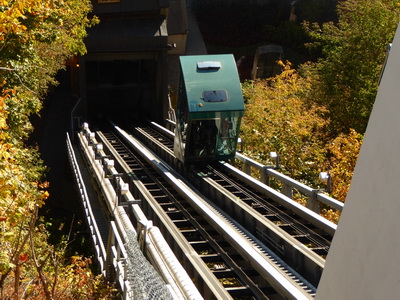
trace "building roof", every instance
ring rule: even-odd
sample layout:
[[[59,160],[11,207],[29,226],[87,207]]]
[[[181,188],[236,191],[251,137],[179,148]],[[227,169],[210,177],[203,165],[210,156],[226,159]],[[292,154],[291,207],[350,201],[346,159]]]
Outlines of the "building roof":
[[[165,17],[143,18],[123,17],[118,19],[105,19],[88,31],[88,37],[84,40],[89,53],[94,52],[121,52],[144,51],[167,49],[167,39],[168,37]]]

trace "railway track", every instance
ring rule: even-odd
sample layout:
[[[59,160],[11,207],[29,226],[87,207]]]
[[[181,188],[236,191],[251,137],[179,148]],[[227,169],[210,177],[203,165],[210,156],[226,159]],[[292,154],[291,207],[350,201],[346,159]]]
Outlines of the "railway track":
[[[175,250],[189,274],[197,281],[196,285],[201,289],[205,298],[269,299],[312,299],[315,293],[315,287],[306,280],[247,229],[213,203],[200,196],[187,185],[182,178],[155,156],[151,154],[137,141],[122,130],[117,128],[122,137],[118,137],[115,133],[109,131],[97,133],[106,150],[117,162],[118,167],[125,177],[130,179],[135,187],[134,195],[142,200],[142,209],[155,221],[171,244],[171,248]]]
[[[265,196],[262,192],[250,187],[231,174],[221,171],[222,166],[209,166],[211,165],[192,169],[193,180],[208,197],[212,197],[217,205],[269,247],[288,264],[294,268],[315,286],[317,286],[322,273],[326,255],[327,255],[332,237],[325,232],[308,222],[288,208]]]
[[[256,237],[272,249],[275,253],[316,287],[319,282],[323,269],[325,261],[335,229],[335,225],[302,206],[227,164],[215,164],[211,165],[193,166],[188,170],[183,170],[187,178],[204,194]],[[155,124],[149,126],[134,127],[134,134],[165,160],[175,165],[176,169],[182,171],[181,167],[174,157],[171,143],[172,133]]]

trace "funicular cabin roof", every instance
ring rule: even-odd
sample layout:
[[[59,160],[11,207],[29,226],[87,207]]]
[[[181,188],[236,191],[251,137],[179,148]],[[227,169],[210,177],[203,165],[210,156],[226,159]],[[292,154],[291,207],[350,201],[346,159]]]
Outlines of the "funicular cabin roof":
[[[180,59],[183,84],[184,84],[190,117],[192,119],[203,119],[221,117],[222,115],[237,116],[243,116],[244,110],[244,104],[239,77],[235,61],[233,55],[229,54],[221,55],[180,56]],[[214,93],[217,97],[212,97]],[[197,66],[200,62],[200,68]]]

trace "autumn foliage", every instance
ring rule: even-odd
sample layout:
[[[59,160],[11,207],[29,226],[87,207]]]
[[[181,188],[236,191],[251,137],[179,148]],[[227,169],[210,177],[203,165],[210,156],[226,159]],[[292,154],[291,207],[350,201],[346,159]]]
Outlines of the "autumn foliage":
[[[324,141],[324,133],[329,122],[324,116],[326,112],[325,107],[312,105],[306,99],[312,84],[307,78],[301,77],[295,69],[291,68],[290,62],[285,64],[281,62],[282,73],[275,77],[264,80],[246,82],[243,86],[243,93],[246,100],[246,111],[241,130],[248,154],[266,164],[272,163],[269,159],[269,152],[274,151],[280,154],[283,172],[294,178],[300,178],[310,184],[315,182],[315,177],[321,169],[326,152]]]
[[[347,0],[338,2],[337,7],[338,21],[321,24],[303,23],[312,41],[308,46],[318,50],[321,55],[317,61],[303,64],[296,70],[292,69],[289,63],[281,63],[282,73],[273,78],[244,82],[243,89],[247,104],[242,129],[242,137],[245,141],[247,154],[269,165],[268,153],[272,151],[280,153],[282,172],[313,187],[321,187],[317,174],[322,171],[329,172],[332,178],[331,196],[344,202],[347,194],[368,120],[375,98],[388,44],[392,41],[399,19],[400,3],[389,0]],[[326,207],[321,207],[321,213],[330,220],[337,222],[340,214]]]
[[[362,141],[362,135],[351,129],[349,133],[340,133],[337,137],[333,137],[327,133],[330,124],[329,113],[327,108],[310,101],[310,94],[315,83],[313,77],[302,76],[287,63],[280,62],[282,69],[281,74],[269,79],[244,82],[243,91],[246,101],[246,111],[241,130],[242,136],[245,142],[245,150],[246,154],[267,165],[273,164],[268,154],[273,151],[279,153],[281,160],[281,172],[310,186],[323,188],[318,178],[321,171],[328,171],[332,177],[332,188],[331,195],[335,198],[344,202],[351,180]],[[332,221],[337,222],[339,218],[338,212],[322,207],[321,213]],[[302,198],[298,197],[299,201],[303,203]]]
[[[360,133],[364,133],[375,98],[379,80],[388,45],[392,42],[399,20],[400,5],[398,1],[388,0],[348,0],[338,1],[337,12],[340,19],[336,22],[328,22],[321,25],[316,23],[312,24],[305,23],[305,28],[313,41],[307,45],[311,48],[318,49],[323,54],[318,61],[310,66],[320,83],[314,85],[313,94],[313,100],[329,108],[331,123],[330,129],[332,134],[349,133],[350,127]]]
[[[344,202],[350,186],[352,176],[356,163],[360,149],[362,144],[363,136],[355,131],[354,129],[351,129],[349,134],[341,134],[328,144],[329,155],[330,159],[329,162],[331,165],[330,171],[332,178],[332,183],[334,187],[333,196],[340,201]]]
[[[72,299],[105,298],[106,293],[101,293],[101,280],[92,274],[89,267],[89,261],[82,258],[75,258],[72,262],[64,256],[66,247],[65,243],[55,246],[47,244],[48,234],[43,224],[38,219],[38,210],[45,202],[49,195],[47,191],[48,183],[42,181],[45,169],[36,150],[26,146],[26,140],[32,130],[32,126],[29,119],[30,115],[39,113],[43,99],[49,86],[55,84],[54,75],[64,66],[65,60],[75,54],[83,54],[85,50],[83,39],[86,34],[86,28],[96,22],[86,18],[92,7],[89,0],[53,0],[49,1],[29,0],[0,0],[0,299],[28,298],[33,299]]]

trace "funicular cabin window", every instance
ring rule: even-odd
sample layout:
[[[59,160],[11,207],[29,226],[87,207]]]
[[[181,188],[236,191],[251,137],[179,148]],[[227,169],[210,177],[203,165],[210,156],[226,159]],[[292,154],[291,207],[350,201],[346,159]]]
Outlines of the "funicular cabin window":
[[[236,145],[240,124],[240,117],[222,117],[222,118],[199,120],[193,120],[190,125],[190,133],[188,137],[190,140],[188,144],[188,149],[187,154],[191,157],[201,158],[214,157],[222,157],[232,155],[236,150]]]
[[[111,3],[118,3],[121,1],[119,0],[98,0],[99,5],[100,4]]]

